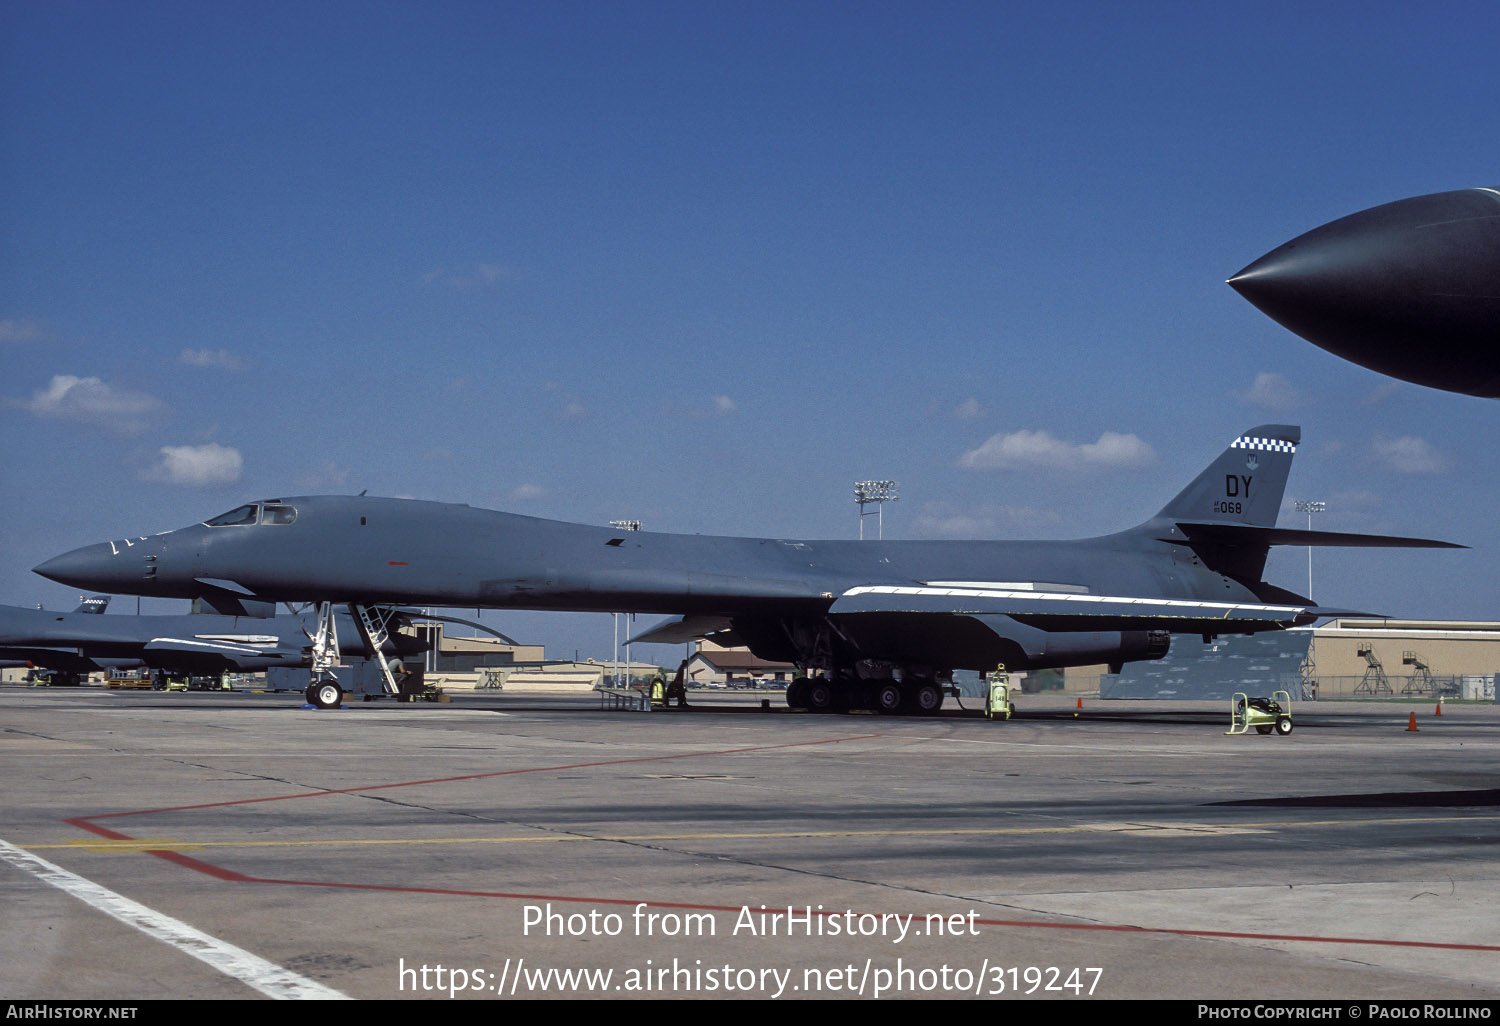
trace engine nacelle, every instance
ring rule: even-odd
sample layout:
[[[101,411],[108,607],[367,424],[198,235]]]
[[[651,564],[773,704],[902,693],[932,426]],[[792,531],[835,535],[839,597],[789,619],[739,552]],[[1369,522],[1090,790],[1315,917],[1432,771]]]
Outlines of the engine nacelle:
[[[884,661],[901,666],[922,665],[936,669],[992,670],[1001,662],[1009,669],[1026,670],[1100,664],[1118,665],[1128,662],[1162,658],[1168,651],[1171,635],[1161,630],[1092,631],[1048,631],[1025,625],[1005,615],[882,613],[835,614],[820,622],[810,620],[794,623],[736,619],[735,630],[758,657],[828,670],[824,661],[830,653],[845,667]]]

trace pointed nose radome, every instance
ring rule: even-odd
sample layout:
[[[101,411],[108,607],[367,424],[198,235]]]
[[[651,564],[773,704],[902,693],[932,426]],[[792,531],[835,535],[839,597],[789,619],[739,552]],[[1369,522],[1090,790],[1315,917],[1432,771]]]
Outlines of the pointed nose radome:
[[[79,588],[108,592],[119,592],[124,584],[138,582],[142,576],[139,562],[122,557],[109,542],[81,547],[52,558],[33,568],[33,572],[54,581]]]
[[[1358,364],[1407,381],[1477,396],[1500,397],[1500,191],[1472,189],[1417,197],[1375,207],[1323,225],[1271,251],[1230,278],[1227,283],[1269,317],[1317,346]]]

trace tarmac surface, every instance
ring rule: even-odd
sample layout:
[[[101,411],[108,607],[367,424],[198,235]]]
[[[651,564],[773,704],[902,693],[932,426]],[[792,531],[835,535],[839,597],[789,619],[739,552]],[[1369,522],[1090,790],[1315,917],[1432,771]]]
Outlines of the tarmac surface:
[[[13,999],[596,997],[1008,997],[1496,1001],[1500,981],[1500,708],[1427,702],[1298,704],[1291,736],[1226,736],[1229,703],[1105,702],[1023,696],[1016,720],[993,723],[952,703],[933,718],[802,714],[746,693],[693,694],[693,709],[647,713],[600,710],[598,699],[498,692],[436,704],[351,703],[341,710],[313,711],[294,695],[179,693],[0,687],[0,762],[7,794],[0,816],[0,995]]]

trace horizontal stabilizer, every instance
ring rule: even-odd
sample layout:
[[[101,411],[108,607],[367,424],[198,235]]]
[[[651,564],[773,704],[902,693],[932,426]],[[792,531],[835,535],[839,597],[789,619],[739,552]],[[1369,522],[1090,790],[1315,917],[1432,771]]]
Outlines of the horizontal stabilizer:
[[[1405,547],[1418,548],[1468,548],[1461,544],[1431,539],[1255,526],[1235,524],[1180,521],[1176,524],[1192,543],[1200,541],[1220,545],[1273,546]]]
[[[1314,614],[1318,619],[1341,618],[1378,619],[1390,619],[1385,615],[1356,610],[1332,607],[1319,607],[1310,608],[1309,613]]]
[[[741,643],[738,639],[727,635],[731,628],[730,617],[713,615],[689,615],[671,617],[656,624],[647,630],[628,639],[627,644],[646,643],[681,644],[714,635],[716,642],[727,645],[737,645]]]

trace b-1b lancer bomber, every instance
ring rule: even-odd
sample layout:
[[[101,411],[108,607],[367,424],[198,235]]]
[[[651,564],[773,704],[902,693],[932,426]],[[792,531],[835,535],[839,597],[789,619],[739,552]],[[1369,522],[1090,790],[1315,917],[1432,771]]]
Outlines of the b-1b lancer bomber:
[[[35,568],[50,579],[94,590],[165,597],[318,603],[328,617],[333,604],[348,604],[358,619],[387,604],[675,614],[632,641],[679,642],[705,636],[745,646],[764,659],[797,664],[805,672],[788,690],[788,704],[820,711],[849,706],[936,713],[954,669],[1029,669],[1156,659],[1166,653],[1171,632],[1210,636],[1288,628],[1328,615],[1310,600],[1260,580],[1270,545],[1462,547],[1419,539],[1276,528],[1275,522],[1301,430],[1269,424],[1244,432],[1154,517],[1121,533],[1075,541],[810,541],[653,533],[565,523],[452,504],[360,496],[320,496],[264,500],[127,546],[108,542],[73,550]],[[325,681],[308,688],[316,705],[337,703],[339,686]]]

